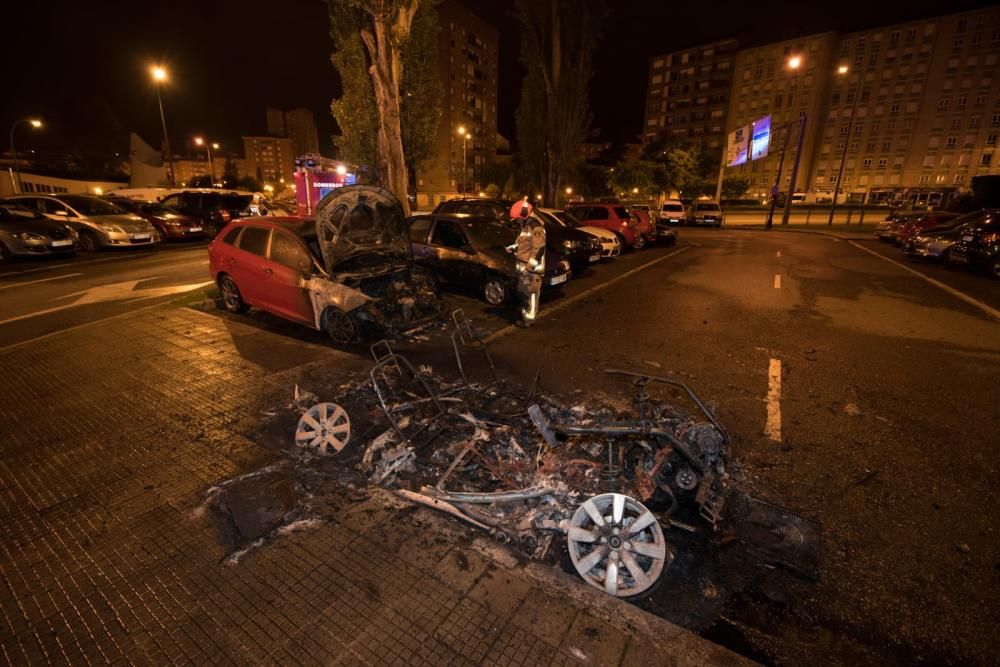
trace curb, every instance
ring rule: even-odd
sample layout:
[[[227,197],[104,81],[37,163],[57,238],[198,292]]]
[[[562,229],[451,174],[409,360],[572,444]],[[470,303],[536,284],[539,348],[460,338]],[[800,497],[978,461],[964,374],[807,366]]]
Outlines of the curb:
[[[850,240],[856,241],[861,240],[870,240],[870,236],[847,232],[843,234],[838,234],[832,231],[802,229],[800,228],[780,228],[776,226],[769,230],[761,226],[728,226],[727,224],[726,228],[738,231],[752,231],[771,232],[776,231],[786,233],[798,233],[816,235],[843,241]]]

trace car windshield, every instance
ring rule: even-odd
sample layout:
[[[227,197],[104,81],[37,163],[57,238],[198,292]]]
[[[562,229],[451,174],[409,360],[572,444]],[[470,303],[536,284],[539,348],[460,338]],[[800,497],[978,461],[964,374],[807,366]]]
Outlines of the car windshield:
[[[717,204],[696,204],[696,211],[718,212],[721,210]]]
[[[111,203],[95,197],[80,195],[67,195],[58,198],[63,202],[71,207],[78,212],[84,215],[117,215],[125,213],[123,209]]]
[[[567,211],[555,211],[552,215],[564,226],[577,228],[581,226],[580,220],[573,214]]]
[[[41,214],[37,212],[10,202],[0,202],[0,220],[5,221],[20,221],[35,220],[45,218]]]
[[[678,213],[683,212],[683,206],[680,204],[664,204],[661,210],[664,212],[676,212]]]
[[[484,223],[466,224],[465,229],[475,245],[481,248],[497,248],[507,246],[514,242],[517,233],[510,227],[500,224]]]
[[[178,212],[158,202],[149,202],[151,203],[146,203],[141,206],[141,210],[145,213],[153,215],[164,215],[170,213],[176,214]]]

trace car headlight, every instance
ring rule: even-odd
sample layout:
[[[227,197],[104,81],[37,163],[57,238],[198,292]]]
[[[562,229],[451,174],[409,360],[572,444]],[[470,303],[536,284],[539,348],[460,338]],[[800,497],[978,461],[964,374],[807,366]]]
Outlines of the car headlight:
[[[42,241],[46,240],[46,237],[42,235],[30,232],[22,232],[13,234],[13,236],[21,240],[27,241],[30,240],[38,241]]]
[[[122,229],[116,225],[105,223],[97,223],[100,228],[105,231],[115,233],[122,233]]]

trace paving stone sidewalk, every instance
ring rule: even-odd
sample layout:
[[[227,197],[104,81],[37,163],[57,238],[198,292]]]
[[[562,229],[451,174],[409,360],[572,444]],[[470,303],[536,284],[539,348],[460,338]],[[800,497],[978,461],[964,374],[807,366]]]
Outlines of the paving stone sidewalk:
[[[357,665],[567,664],[650,665],[741,664],[743,659],[690,633],[540,567],[514,561],[502,551],[429,526],[440,518],[410,509],[406,522],[380,493],[337,511],[335,520],[284,535],[233,564],[204,518],[205,491],[220,481],[268,463],[277,453],[249,438],[265,409],[290,401],[290,388],[308,369],[320,366],[348,375],[368,369],[368,359],[231,319],[170,306],[136,313],[0,352],[0,569],[0,660],[5,664],[69,663],[73,664],[310,663]]]

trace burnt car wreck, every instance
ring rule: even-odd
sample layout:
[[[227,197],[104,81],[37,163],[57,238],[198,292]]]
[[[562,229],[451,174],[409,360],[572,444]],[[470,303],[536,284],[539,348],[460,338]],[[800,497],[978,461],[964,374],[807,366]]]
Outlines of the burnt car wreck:
[[[585,582],[616,597],[633,598],[649,593],[677,555],[682,535],[700,534],[717,543],[743,539],[754,541],[759,557],[810,576],[819,546],[819,524],[737,492],[730,466],[731,438],[710,408],[686,384],[671,378],[611,369],[604,372],[633,386],[631,402],[617,406],[569,405],[540,393],[538,375],[527,389],[502,379],[480,334],[460,310],[453,313],[452,344],[459,378],[449,381],[426,367],[416,367],[384,340],[371,347],[374,362],[367,381],[352,383],[331,403],[319,403],[302,413],[295,434],[296,444],[309,455],[330,455],[352,468],[360,483],[388,488],[407,501],[440,511],[534,559],[550,561],[554,539],[565,538],[565,553]],[[348,415],[353,411],[367,416],[371,427],[361,434]],[[686,402],[690,411],[650,394],[655,390]],[[728,505],[733,498],[740,525],[727,521]]]
[[[328,332],[334,342],[342,344],[374,338],[390,338],[440,317],[444,310],[432,275],[411,262],[405,215],[397,199],[389,191],[373,186],[347,186],[329,193],[317,207],[315,244],[327,271],[302,280],[301,285],[307,292],[313,308],[315,328]]]

